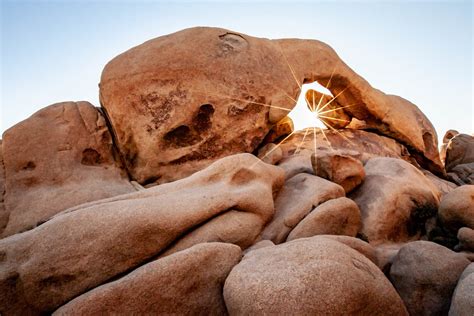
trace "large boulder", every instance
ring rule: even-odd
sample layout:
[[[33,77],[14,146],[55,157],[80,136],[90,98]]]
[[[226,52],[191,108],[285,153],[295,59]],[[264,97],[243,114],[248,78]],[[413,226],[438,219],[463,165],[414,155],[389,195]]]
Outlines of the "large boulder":
[[[284,242],[287,238],[291,230],[297,226],[300,221],[316,207],[320,204],[332,199],[344,196],[344,191],[342,187],[336,184],[319,177],[305,173],[301,173],[286,181],[282,189],[279,193],[275,201],[275,214],[273,219],[265,228],[262,233],[261,238],[273,241],[276,244]]]
[[[345,197],[341,197],[327,201],[321,204],[313,210],[301,221],[297,225],[290,233],[288,236],[287,241],[300,238],[311,237],[317,235],[344,235],[352,237],[355,237],[361,226],[361,220],[359,208],[355,202]]]
[[[474,137],[470,135],[466,134],[457,134],[450,139],[447,145],[446,150],[445,167],[448,172],[452,170],[455,166],[468,163],[474,163]]]
[[[239,261],[241,257],[241,249],[234,245],[222,243],[202,243],[173,255],[151,262],[131,272],[118,280],[102,285],[74,299],[57,310],[53,315],[100,315],[111,314],[132,315],[145,314],[192,315],[196,314],[215,315],[223,315],[227,313],[222,293],[225,279],[231,270]]]
[[[379,244],[387,242],[402,242],[419,239],[425,232],[425,224],[428,219],[436,215],[439,202],[439,192],[423,174],[423,173],[410,164],[400,159],[388,158],[372,158],[365,164],[366,177],[362,185],[349,196],[358,204],[362,218],[362,232],[372,244]]]
[[[224,158],[190,177],[171,183],[136,192],[86,204],[65,211],[32,230],[0,240],[0,311],[1,315],[48,313],[75,297],[156,257],[174,245],[188,232],[212,220],[232,209],[242,212],[255,214],[254,220],[261,222],[255,227],[261,227],[271,219],[274,213],[273,197],[283,184],[284,174],[280,168],[262,162],[251,154],[241,154]],[[233,232],[240,224],[232,222],[219,223]],[[215,233],[219,235],[227,233],[221,229]],[[215,241],[217,236],[206,236]]]
[[[2,145],[3,151],[3,163],[5,171],[5,205],[8,220],[3,231],[0,226],[0,234],[4,237],[33,228],[53,215],[70,207],[87,202],[135,191],[114,152],[112,138],[104,118],[100,111],[87,102],[64,102],[51,105],[41,110],[4,132]]]
[[[379,315],[408,315],[402,301],[389,281],[374,263],[357,251],[342,243],[322,236],[299,239],[279,245],[262,248],[247,253],[239,264],[234,267],[225,282],[224,291],[225,302],[230,315]]]
[[[451,305],[449,311],[449,316],[470,316],[474,315],[474,263],[471,263],[463,272],[460,277],[457,285],[454,292],[452,299]]]
[[[466,259],[463,255],[456,253],[445,247],[428,241],[416,241],[407,244],[401,248],[394,259],[390,269],[390,278],[395,287],[403,300],[411,316],[412,315],[447,315],[450,306],[451,298],[459,278],[464,269],[469,265],[470,261]]]
[[[445,227],[453,232],[457,232],[461,227],[468,227],[474,230],[474,185],[463,185],[444,195],[439,206],[438,216],[441,222]]]
[[[433,126],[415,105],[399,97],[385,94],[371,86],[345,64],[329,46],[319,41],[291,39],[273,40],[258,38],[220,28],[198,27],[184,30],[148,41],[121,54],[108,63],[102,73],[100,85],[100,100],[108,115],[116,137],[118,147],[133,178],[141,183],[166,182],[184,177],[222,157],[239,152],[252,152],[261,142],[272,126],[286,115],[295,106],[302,84],[316,81],[326,86],[338,98],[339,110],[346,115],[364,121],[368,127],[398,140],[407,146],[421,163],[436,172],[443,172],[437,148],[437,137]]]

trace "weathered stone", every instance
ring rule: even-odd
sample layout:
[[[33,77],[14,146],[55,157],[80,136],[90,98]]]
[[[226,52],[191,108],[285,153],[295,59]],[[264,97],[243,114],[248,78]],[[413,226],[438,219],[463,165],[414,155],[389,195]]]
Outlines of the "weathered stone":
[[[321,156],[311,155],[311,161],[315,176],[316,175],[329,180],[342,186],[346,193],[350,192],[362,183],[365,177],[364,167],[360,161],[350,156],[339,154],[334,151]]]
[[[472,229],[467,227],[463,227],[458,230],[457,236],[459,243],[460,244],[456,247],[461,250],[466,250],[474,252],[474,229]]]
[[[279,162],[278,166],[285,170],[285,179],[289,179],[300,173],[314,174],[314,172],[311,163],[311,152],[307,150],[302,151],[294,154],[283,159]],[[281,151],[281,147],[280,148]]]
[[[445,167],[447,172],[451,171],[455,166],[468,163],[474,163],[474,137],[470,135],[464,134],[458,134],[451,138],[448,143],[446,150]]]
[[[115,159],[112,141],[106,122],[100,111],[87,102],[64,102],[51,105],[41,110],[4,132],[2,146],[6,179],[5,206],[9,218],[5,228],[0,234],[4,237],[33,228],[53,215],[70,207],[87,202],[135,191],[126,174]]]
[[[276,245],[270,240],[261,240],[245,250],[244,253],[245,254],[251,251],[266,247],[270,247]]]
[[[474,162],[470,163],[466,163],[457,165],[450,170],[451,171],[447,173],[448,180],[449,179],[459,185],[463,185],[470,184],[474,185]]]
[[[390,271],[390,278],[395,287],[403,300],[411,316],[412,315],[443,315],[447,314],[450,306],[451,298],[459,278],[464,269],[471,263],[462,255],[454,252],[447,248],[431,242],[423,241],[416,241],[407,244],[400,249],[392,264]]]
[[[184,177],[202,168],[218,158],[240,152],[253,152],[261,142],[272,125],[287,115],[295,105],[302,83],[318,82],[326,86],[337,99],[342,111],[347,115],[365,121],[369,128],[394,138],[406,145],[421,164],[438,173],[442,173],[442,166],[438,156],[436,131],[428,120],[415,105],[399,97],[385,94],[374,88],[347,66],[327,44],[314,40],[285,39],[277,40],[258,38],[219,28],[198,27],[184,30],[148,41],[121,54],[108,63],[103,71],[100,84],[100,95],[101,103],[107,112],[115,133],[119,149],[125,159],[129,171],[133,178],[141,183],[154,182],[166,182]]]
[[[374,247],[368,243],[360,239],[347,236],[339,235],[319,235],[317,236],[322,237],[337,241],[344,244],[357,251],[363,255],[375,264],[378,265],[378,261],[376,251]]]
[[[282,140],[289,135],[294,131],[294,124],[292,120],[289,116],[286,116],[282,118],[282,119],[272,126],[270,130],[263,140],[262,144],[265,144],[278,142]]]
[[[293,228],[315,207],[328,200],[344,196],[344,191],[342,187],[336,184],[319,177],[314,176],[309,174],[301,173],[286,181],[275,201],[275,214],[273,219],[265,228],[262,233],[261,238],[271,240],[276,244],[284,242]]]
[[[222,243],[203,243],[162,259],[156,260],[137,269],[117,280],[98,287],[76,298],[57,310],[53,315],[61,315],[136,314],[178,314],[185,315],[195,314],[218,315],[226,314],[226,309],[222,293],[224,282],[231,269],[238,263],[241,257],[241,250],[238,246]]]
[[[440,147],[440,157],[441,161],[445,166],[446,152],[447,146],[450,140],[455,136],[459,134],[459,132],[455,130],[448,130],[445,134],[443,138],[442,143]]]
[[[264,163],[251,154],[241,154],[224,158],[186,179],[140,191],[95,202],[91,202],[65,211],[32,230],[0,240],[0,314],[43,313],[51,312],[71,299],[109,280],[154,258],[174,244],[189,231],[232,209],[257,215],[264,223],[269,221],[274,213],[273,197],[283,184],[284,176],[280,168]],[[224,223],[231,232],[236,230],[234,222]],[[226,234],[225,230],[219,230],[217,234]]]
[[[421,170],[423,173],[431,182],[438,190],[441,194],[441,196],[443,196],[458,187],[455,183],[442,179],[436,176],[430,172],[426,170]]]
[[[361,130],[347,129],[337,130],[324,130],[309,128],[295,132],[279,146],[282,148],[284,160],[294,155],[306,153],[314,154],[316,149],[316,157],[322,157],[335,152],[338,154],[352,157],[359,160],[364,164],[371,158],[380,157],[386,157],[399,158],[407,161],[417,166],[416,161],[411,157],[405,146],[390,138],[378,135],[374,133]]]
[[[243,212],[236,210],[231,210],[204,223],[186,234],[161,255],[166,256],[200,243],[211,242],[218,242],[231,243],[237,245],[243,250],[251,246],[262,231],[263,227],[266,223],[259,215],[249,212]]]
[[[404,242],[419,239],[425,232],[425,223],[427,219],[436,215],[439,202],[439,192],[423,174],[412,165],[400,159],[388,158],[373,158],[365,164],[366,177],[362,185],[351,194],[351,198],[358,204],[362,217],[362,233],[370,243],[377,244],[389,242]]]
[[[464,185],[455,189],[448,194],[444,195],[439,206],[438,215],[442,225],[454,233],[462,227],[468,227],[474,229],[474,185]]]
[[[224,298],[230,315],[351,315],[355,314],[368,315],[408,315],[400,298],[393,287],[377,266],[359,252],[337,241],[324,237],[316,236],[296,240],[272,247],[267,247],[249,252],[238,265],[236,265],[227,278],[224,287]]]
[[[279,162],[282,158],[282,151],[280,147],[272,143],[269,143],[260,149],[258,153],[258,158],[260,158],[263,162],[271,164],[275,164]]]
[[[449,316],[470,316],[474,315],[474,263],[470,263],[463,272],[460,277],[452,298],[452,302],[449,311]]]
[[[355,237],[361,226],[361,221],[359,208],[355,202],[345,197],[341,197],[339,198],[330,200],[321,204],[313,210],[302,220],[298,223],[296,227],[292,230],[288,236],[287,241],[295,239],[309,237],[317,235],[344,235],[352,237]]]

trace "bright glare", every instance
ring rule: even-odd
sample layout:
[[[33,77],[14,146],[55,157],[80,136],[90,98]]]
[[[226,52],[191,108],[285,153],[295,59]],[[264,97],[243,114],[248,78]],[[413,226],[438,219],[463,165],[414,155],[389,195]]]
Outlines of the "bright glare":
[[[295,131],[301,130],[308,127],[327,128],[317,117],[316,113],[312,113],[309,109],[306,103],[305,98],[306,93],[308,89],[312,89],[325,94],[332,96],[331,92],[327,89],[315,81],[314,83],[309,84],[305,84],[302,86],[302,90],[298,98],[297,103],[294,109],[290,112],[288,116],[293,120],[294,126]],[[320,101],[316,100],[316,104]]]

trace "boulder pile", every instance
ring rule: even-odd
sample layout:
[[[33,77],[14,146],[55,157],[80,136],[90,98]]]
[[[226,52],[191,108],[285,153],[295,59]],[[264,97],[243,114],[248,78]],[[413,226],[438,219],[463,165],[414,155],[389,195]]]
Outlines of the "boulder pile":
[[[436,131],[426,116],[410,101],[380,92],[347,66],[328,45],[315,40],[258,38],[225,29],[198,27],[150,40],[119,55],[105,66],[100,81],[100,109],[85,101],[51,104],[4,132],[0,144],[0,315],[94,315],[98,314],[265,315],[474,315],[474,137],[449,130],[439,152]],[[327,129],[311,127],[296,132],[288,115],[296,103],[303,83],[316,82],[328,88],[333,97],[311,90],[305,95],[311,115],[319,115]]]

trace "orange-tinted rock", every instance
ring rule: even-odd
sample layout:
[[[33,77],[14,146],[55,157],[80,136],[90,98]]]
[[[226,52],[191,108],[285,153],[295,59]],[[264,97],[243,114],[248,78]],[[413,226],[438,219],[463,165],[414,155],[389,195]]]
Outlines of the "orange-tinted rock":
[[[119,149],[133,178],[141,183],[166,182],[182,178],[204,167],[216,159],[239,152],[253,152],[265,137],[273,124],[285,117],[294,106],[302,84],[316,81],[328,87],[347,116],[363,120],[368,127],[398,140],[409,148],[418,161],[435,172],[442,173],[442,166],[438,156],[436,132],[431,124],[415,105],[399,97],[385,94],[374,88],[342,62],[332,48],[320,41],[292,39],[273,40],[258,38],[219,28],[198,27],[184,30],[148,41],[121,54],[107,64],[102,74],[100,85],[100,100],[111,121]]]
[[[344,188],[345,192],[349,193],[362,183],[365,177],[364,165],[357,159],[350,156],[344,155],[335,151],[331,151],[319,156],[312,154],[311,159],[313,170],[315,175],[322,177],[340,185]]]
[[[119,149],[125,158],[128,169],[134,179],[141,183],[154,182],[166,182],[185,177],[222,157],[241,152],[251,152],[260,144],[272,126],[286,115],[271,115],[269,105],[291,109],[293,105],[290,97],[296,99],[299,89],[281,51],[274,41],[253,37],[223,29],[201,27],[188,29],[151,40],[131,49],[115,58],[107,64],[102,74],[100,85],[101,103],[106,110],[116,135]]]
[[[2,146],[6,180],[5,207],[8,214],[8,221],[1,235],[6,236],[30,229],[59,212],[76,205],[117,195],[135,191],[126,174],[115,159],[112,141],[106,122],[100,111],[87,102],[64,102],[51,105],[37,112],[30,117],[4,132]]]
[[[76,298],[57,310],[53,315],[90,315],[109,314],[134,315],[143,314],[191,315],[195,314],[218,315],[226,315],[226,309],[222,293],[225,279],[231,270],[239,261],[241,257],[241,250],[238,246],[221,243],[202,243],[191,248],[161,259],[146,264],[117,280],[98,287]]]

